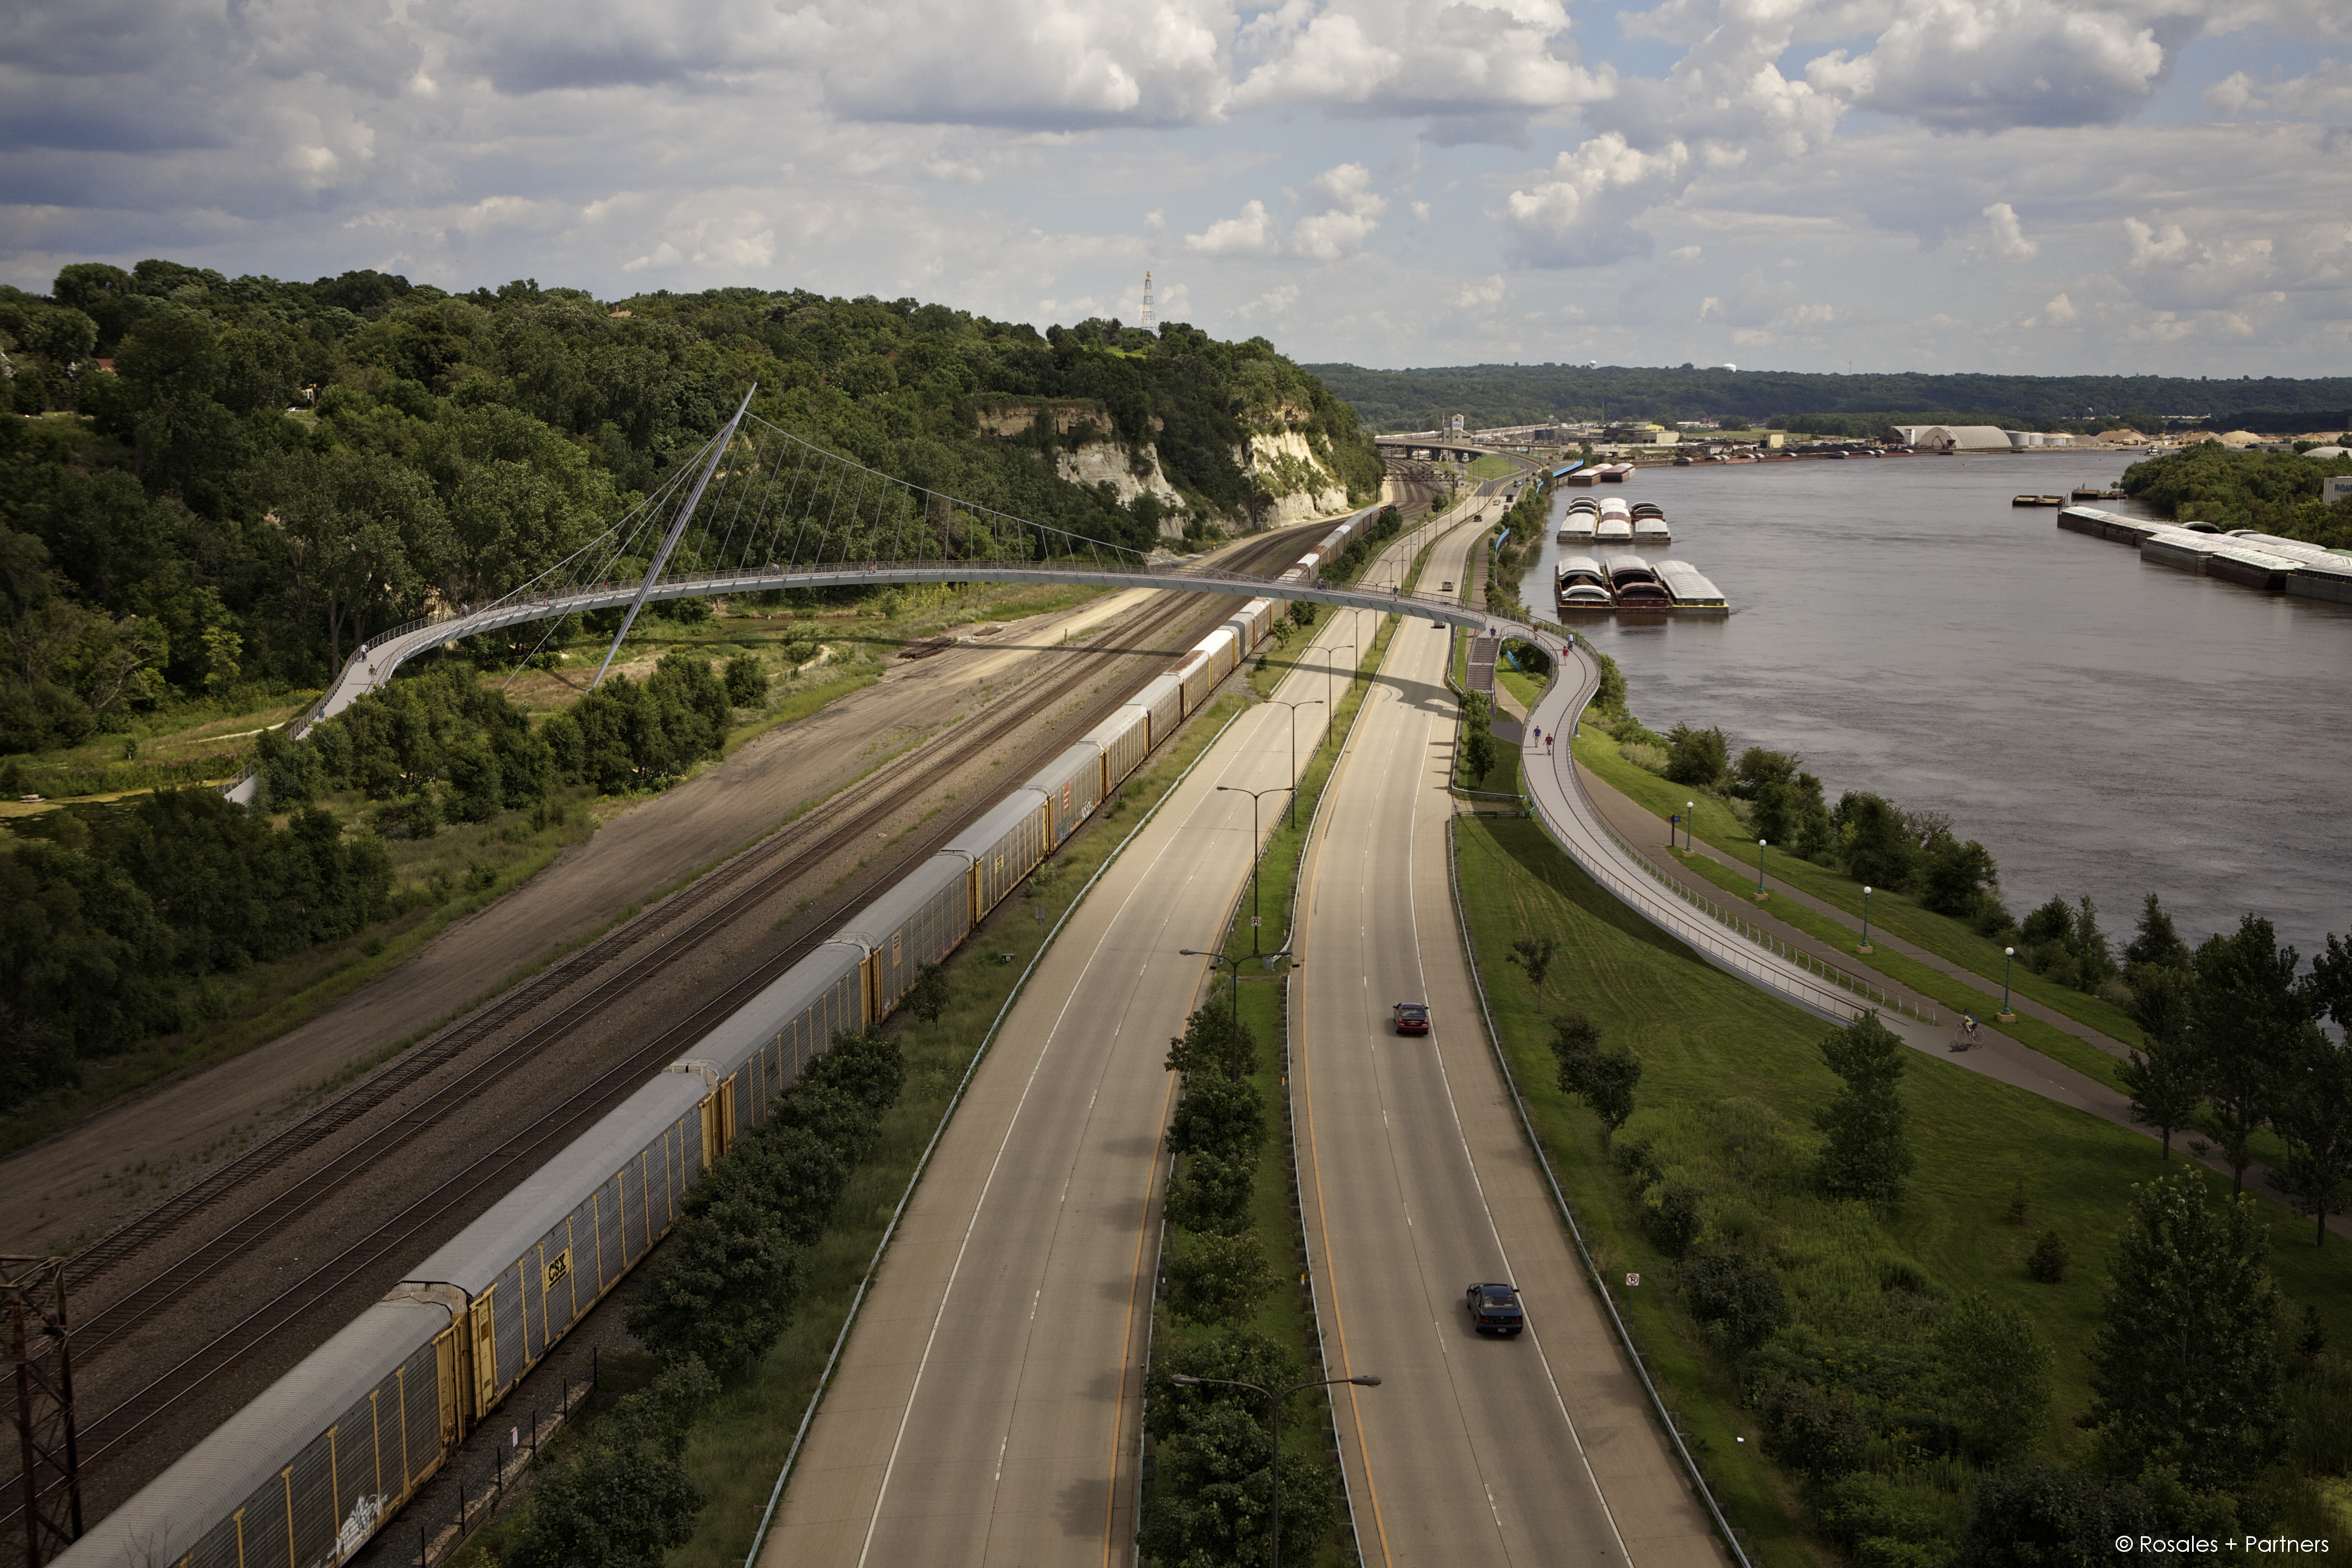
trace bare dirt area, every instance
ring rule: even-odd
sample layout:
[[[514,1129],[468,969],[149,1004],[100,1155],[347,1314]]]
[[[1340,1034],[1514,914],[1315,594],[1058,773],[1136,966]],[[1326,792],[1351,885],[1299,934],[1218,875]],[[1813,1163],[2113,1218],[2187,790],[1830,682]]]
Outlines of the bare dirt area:
[[[1003,697],[1057,654],[1060,641],[1136,610],[1149,591],[1132,591],[1054,615],[1007,624],[981,644],[913,664],[891,663],[880,682],[754,741],[719,767],[676,789],[631,806],[512,894],[453,925],[405,963],[368,984],[307,1024],[218,1068],[101,1111],[76,1128],[0,1162],[0,1250],[30,1255],[67,1251],[152,1206],[160,1197],[309,1110],[361,1066],[510,984],[519,974],[686,877],[741,848],[811,803],[830,795],[885,759],[968,718],[992,697]]]
[[[1,1163],[0,1233],[12,1251],[60,1250],[143,1215],[139,1225],[76,1261],[76,1380],[83,1418],[86,1508],[107,1511],[375,1299],[410,1268],[832,930],[845,913],[1008,790],[1226,613],[1233,601],[1135,590],[1022,623],[919,661],[891,662],[882,682],[758,740],[703,777],[629,810],[514,894],[449,929],[414,959],[303,1026],[216,1069],[121,1107]],[[750,842],[753,848],[598,940],[529,986],[364,1075],[359,1069],[659,890]],[[1278,569],[1288,547],[1260,539],[1242,548]]]

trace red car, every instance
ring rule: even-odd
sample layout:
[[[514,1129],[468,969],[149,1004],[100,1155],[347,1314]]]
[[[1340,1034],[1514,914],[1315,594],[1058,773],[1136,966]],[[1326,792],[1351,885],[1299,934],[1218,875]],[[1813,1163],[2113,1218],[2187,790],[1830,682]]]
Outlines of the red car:
[[[1431,1027],[1428,1009],[1425,1004],[1402,1002],[1394,1005],[1393,1015],[1394,1032],[1399,1035],[1427,1036]]]

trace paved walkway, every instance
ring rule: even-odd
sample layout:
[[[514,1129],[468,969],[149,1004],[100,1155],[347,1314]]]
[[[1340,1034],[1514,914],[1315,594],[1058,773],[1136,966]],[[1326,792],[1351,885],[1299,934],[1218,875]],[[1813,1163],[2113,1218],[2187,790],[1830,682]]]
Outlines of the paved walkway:
[[[1522,750],[1538,819],[1590,873],[1594,855],[1663,873],[1670,880],[1719,904],[1729,902],[1727,892],[1686,869],[1675,856],[1633,858],[1605,835],[1594,835],[1578,820],[1590,809],[1633,845],[1664,845],[1668,824],[1559,752],[1543,753],[1530,741]],[[1981,1045],[1961,1053],[1948,1050],[1957,1021],[1948,1018],[1937,1026],[1883,1012],[1880,1018],[1911,1047],[2154,1139],[2158,1133],[2131,1121],[2127,1095],[1987,1026]],[[1603,863],[1597,879],[1639,911],[1692,944],[1712,962],[1818,1012],[1823,1008],[1790,991],[1790,966],[1676,900],[1653,907],[1638,884],[1647,879],[1637,873],[1622,887]],[[1566,680],[1553,682],[1531,718],[1549,733],[1580,710],[1598,677],[1589,657],[1571,653],[1562,661]],[[1742,910],[1742,918],[1797,950],[1821,958],[1826,943],[1772,917],[1769,905]],[[1887,945],[1963,978],[1976,979],[1972,973],[1890,940]],[[1843,913],[1783,886],[1773,889],[1774,900],[1789,899],[1842,920]],[[2278,1195],[2268,1167],[2256,1163],[2245,1173],[2248,1188]],[[2119,1055],[2122,1044],[2068,1019],[2072,1032]],[[1716,931],[1750,950],[1745,962],[1727,963]],[[1886,977],[1840,951],[1828,960],[1843,969]],[[2352,1216],[2331,1216],[2330,1232],[2352,1237]],[[2227,1162],[2214,1150],[2201,1163],[2227,1175]],[[2029,1010],[2054,1021],[2053,1011],[2034,1003]],[[2175,1145],[2185,1157],[2196,1158],[2178,1135]]]

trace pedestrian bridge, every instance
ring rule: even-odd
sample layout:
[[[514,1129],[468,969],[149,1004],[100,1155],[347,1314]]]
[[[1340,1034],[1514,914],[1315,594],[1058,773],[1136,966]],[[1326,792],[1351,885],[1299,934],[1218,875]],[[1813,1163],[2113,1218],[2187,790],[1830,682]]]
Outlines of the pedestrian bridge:
[[[749,392],[732,419],[690,460],[681,464],[638,508],[519,587],[487,604],[465,604],[366,637],[313,707],[288,726],[290,739],[384,684],[406,658],[463,639],[544,621],[550,637],[563,619],[599,611],[624,611],[597,677],[600,680],[646,604],[781,590],[852,589],[917,584],[1036,583],[1297,600],[1418,616],[1440,624],[1524,635],[1528,629],[1463,605],[1455,597],[1323,584],[1311,569],[1283,583],[1039,523],[883,474],[751,415]],[[256,791],[250,773],[227,787],[229,798],[250,802]]]
[[[1461,605],[1457,596],[1326,584],[1311,580],[1286,582],[1213,567],[1174,564],[1126,566],[1115,562],[1018,563],[911,560],[797,568],[749,568],[666,575],[650,585],[615,579],[502,599],[490,605],[423,617],[376,635],[349,658],[319,700],[288,728],[291,739],[388,682],[402,662],[468,637],[603,610],[627,610],[646,603],[797,589],[856,588],[913,584],[1008,583],[1057,584],[1295,600],[1404,615],[1507,637],[1531,637],[1530,627]],[[255,794],[250,773],[226,787],[229,798],[249,804]]]

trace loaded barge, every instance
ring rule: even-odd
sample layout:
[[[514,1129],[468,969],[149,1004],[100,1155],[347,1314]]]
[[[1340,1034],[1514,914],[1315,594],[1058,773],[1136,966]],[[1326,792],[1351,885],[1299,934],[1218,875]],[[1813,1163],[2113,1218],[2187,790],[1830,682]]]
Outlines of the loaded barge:
[[[2174,523],[2137,518],[2074,504],[2061,510],[2056,521],[2060,529],[2137,546],[2141,560],[2263,590],[2352,605],[2352,553],[2245,530],[2226,532],[2208,522]]]

